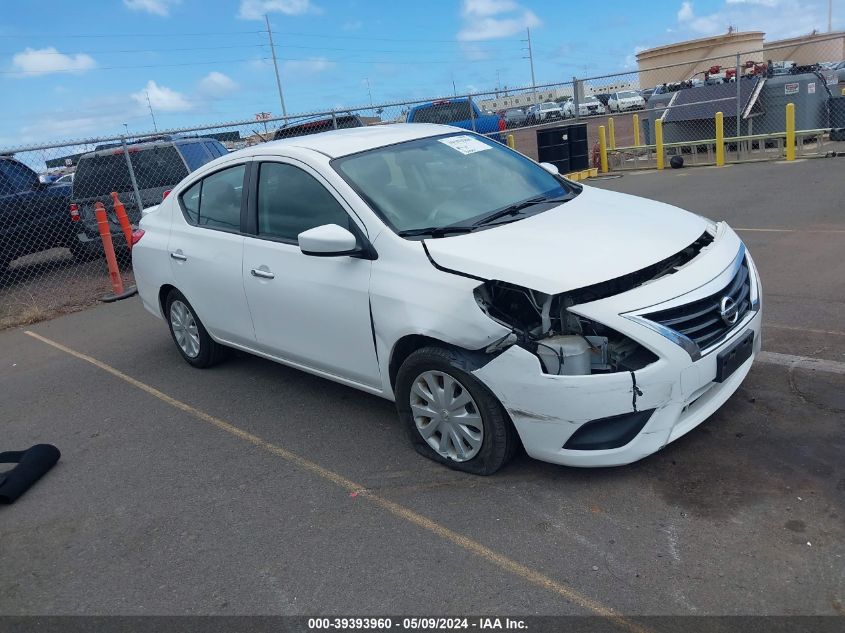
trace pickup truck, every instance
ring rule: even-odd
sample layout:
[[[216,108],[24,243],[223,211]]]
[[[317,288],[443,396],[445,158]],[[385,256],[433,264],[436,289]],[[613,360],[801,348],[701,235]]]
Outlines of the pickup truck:
[[[475,103],[466,98],[447,99],[414,106],[407,112],[406,123],[432,123],[449,125],[475,131],[500,142],[504,142],[502,133],[506,128],[506,122],[504,118],[496,114],[484,114]]]
[[[0,155],[0,276],[6,271],[11,261],[22,256],[56,247],[67,247],[74,251],[75,236],[68,214],[71,185],[52,185],[43,183],[36,172],[24,164],[8,155]]]

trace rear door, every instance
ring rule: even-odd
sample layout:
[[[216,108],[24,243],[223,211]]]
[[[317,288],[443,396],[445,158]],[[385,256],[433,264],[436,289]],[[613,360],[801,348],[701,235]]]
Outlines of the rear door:
[[[252,348],[255,342],[254,332],[244,292],[242,273],[244,238],[241,229],[247,202],[246,186],[249,161],[226,165],[197,181],[179,196],[178,203],[182,213],[174,212],[168,246],[169,255],[176,287],[185,295],[206,327],[217,339]]]

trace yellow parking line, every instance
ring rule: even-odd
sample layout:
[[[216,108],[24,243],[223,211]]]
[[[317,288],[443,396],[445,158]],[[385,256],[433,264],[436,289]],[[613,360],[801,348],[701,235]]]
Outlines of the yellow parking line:
[[[297,454],[172,397],[155,388],[128,375],[102,361],[31,331],[24,331],[27,335],[102,370],[176,408],[283,459],[292,464],[363,498],[388,511],[395,516],[432,533],[441,538],[530,583],[554,593],[576,605],[608,619],[618,626],[634,633],[652,633],[642,626],[572,588],[553,579],[448,528],[408,508],[368,491],[361,485]]]

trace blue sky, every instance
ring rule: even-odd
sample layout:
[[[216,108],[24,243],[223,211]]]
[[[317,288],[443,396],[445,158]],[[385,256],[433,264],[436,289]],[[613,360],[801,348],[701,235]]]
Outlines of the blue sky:
[[[261,111],[281,113],[262,14],[268,13],[274,30],[288,113],[368,104],[371,96],[375,103],[451,94],[453,81],[459,92],[530,84],[530,74],[523,41],[526,25],[531,27],[537,83],[552,83],[582,76],[635,69],[634,53],[642,48],[726,31],[729,24],[743,30],[765,30],[770,39],[827,29],[827,0],[676,0],[579,2],[516,0],[213,0],[43,0],[4,3],[0,32],[0,147],[44,141],[82,138],[122,132],[124,122],[132,133],[153,129],[145,97],[149,96],[159,128],[247,119]],[[845,0],[833,0],[834,28],[845,26]]]

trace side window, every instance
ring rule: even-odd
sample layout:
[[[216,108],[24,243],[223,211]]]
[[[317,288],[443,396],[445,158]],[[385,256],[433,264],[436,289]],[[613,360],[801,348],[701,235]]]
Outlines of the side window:
[[[199,181],[182,194],[182,205],[190,223],[194,224],[198,224],[200,201],[200,196],[202,184],[202,181]]]
[[[309,229],[326,224],[337,224],[345,228],[350,228],[350,217],[330,192],[314,178],[303,170],[288,164],[276,163],[261,163],[258,184],[258,235],[278,238],[296,243],[300,233]]]
[[[190,171],[194,171],[215,157],[216,155],[209,155],[205,148],[203,143],[199,142],[190,142],[178,145],[179,150],[186,162]]]
[[[195,184],[183,193],[180,198],[184,212],[189,222],[201,227],[238,231],[241,225],[241,206],[245,165],[241,164],[215,173]]]

